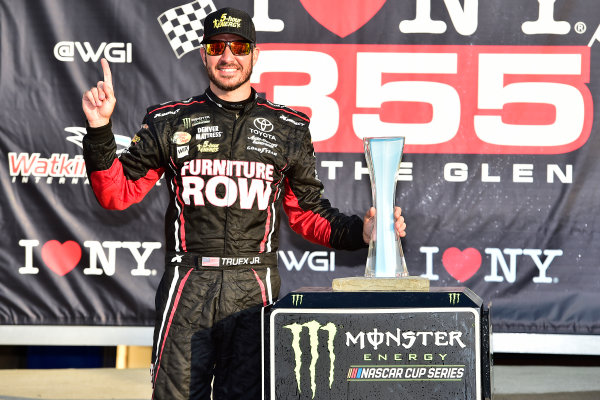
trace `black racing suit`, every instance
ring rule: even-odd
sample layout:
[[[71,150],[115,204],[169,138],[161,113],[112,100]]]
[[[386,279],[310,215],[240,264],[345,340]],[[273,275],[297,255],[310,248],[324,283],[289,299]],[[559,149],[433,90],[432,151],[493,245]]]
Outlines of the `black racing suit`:
[[[100,204],[108,209],[123,209],[141,200],[164,173],[171,198],[165,216],[167,266],[156,295],[156,321],[153,350],[154,399],[209,399],[211,390],[211,380],[214,374],[214,399],[260,398],[260,309],[277,299],[280,284],[277,266],[279,211],[282,203],[294,231],[313,242],[338,249],[355,249],[364,247],[361,217],[343,215],[321,196],[323,187],[316,175],[316,163],[306,115],[258,97],[253,89],[251,100],[236,106],[222,102],[208,89],[205,94],[182,101],[165,103],[149,108],[142,125],[127,151],[116,157],[116,147],[110,124],[100,128],[89,128],[84,140],[84,156],[91,185]]]

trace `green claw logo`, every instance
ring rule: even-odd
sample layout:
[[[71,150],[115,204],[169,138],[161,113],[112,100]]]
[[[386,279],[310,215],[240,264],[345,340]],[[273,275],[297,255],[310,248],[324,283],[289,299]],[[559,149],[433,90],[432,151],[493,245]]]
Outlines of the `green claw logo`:
[[[318,351],[319,343],[319,330],[323,330],[328,332],[328,337],[327,346],[330,360],[329,379],[329,388],[331,389],[334,378],[334,366],[335,360],[334,341],[337,331],[336,325],[330,322],[323,326],[318,322],[314,320],[303,324],[294,323],[282,327],[288,329],[292,332],[292,348],[294,352],[295,360],[295,368],[294,370],[299,393],[301,393],[300,380],[301,382],[302,358],[302,350],[300,347],[300,340],[303,329],[307,328],[309,337],[311,359],[309,367],[312,395],[313,400],[316,392],[316,364],[319,357]]]
[[[459,303],[460,301],[460,293],[449,293],[449,300],[451,305],[455,305]]]
[[[303,296],[302,294],[292,294],[292,302],[294,306],[299,306],[302,304]]]

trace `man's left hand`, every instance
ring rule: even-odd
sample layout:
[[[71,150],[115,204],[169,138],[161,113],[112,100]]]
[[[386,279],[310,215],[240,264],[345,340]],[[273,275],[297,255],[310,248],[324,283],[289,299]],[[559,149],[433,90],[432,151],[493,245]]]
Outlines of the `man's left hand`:
[[[376,209],[372,206],[366,213],[363,220],[364,221],[363,232],[363,239],[366,243],[370,243],[371,235],[375,225],[375,221]],[[406,237],[406,224],[404,218],[401,214],[402,211],[401,208],[396,206],[394,209],[394,229],[396,233],[397,237]]]

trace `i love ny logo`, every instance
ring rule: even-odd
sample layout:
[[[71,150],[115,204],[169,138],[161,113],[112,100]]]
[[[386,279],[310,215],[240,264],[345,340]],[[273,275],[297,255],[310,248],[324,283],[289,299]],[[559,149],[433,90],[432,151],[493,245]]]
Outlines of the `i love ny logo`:
[[[50,240],[43,245],[41,251],[41,256],[43,261],[47,267],[59,276],[63,276],[72,271],[78,264],[82,256],[82,251],[79,244],[70,240],[63,243],[56,240]]]
[[[471,248],[467,248],[461,251],[461,250],[455,247],[451,247],[444,251],[442,258],[442,264],[448,273],[459,282],[464,282],[471,278],[480,268],[482,264],[482,258],[481,254],[477,249]]]
[[[356,31],[363,26],[377,14],[387,0],[369,0],[368,2],[363,0],[300,0],[306,11],[321,25],[333,33],[343,38]]]

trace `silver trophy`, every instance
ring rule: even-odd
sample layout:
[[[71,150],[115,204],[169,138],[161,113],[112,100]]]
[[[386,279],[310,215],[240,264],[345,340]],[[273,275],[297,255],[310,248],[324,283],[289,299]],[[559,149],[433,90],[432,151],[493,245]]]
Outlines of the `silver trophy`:
[[[395,201],[397,176],[399,171],[405,141],[404,137],[372,137],[363,139],[365,155],[370,175],[373,205],[376,209],[375,221],[370,240],[365,273],[365,277],[351,277],[334,279],[332,285],[333,291],[429,291],[429,279],[418,276],[409,276],[403,252],[400,238],[396,236],[394,225],[394,205]]]
[[[363,139],[365,155],[370,176],[373,205],[376,209],[375,226],[371,235],[365,273],[366,277],[388,278],[409,277],[400,239],[396,234],[394,228],[394,205],[395,201],[397,176],[400,166],[405,141],[403,137],[373,137]]]

